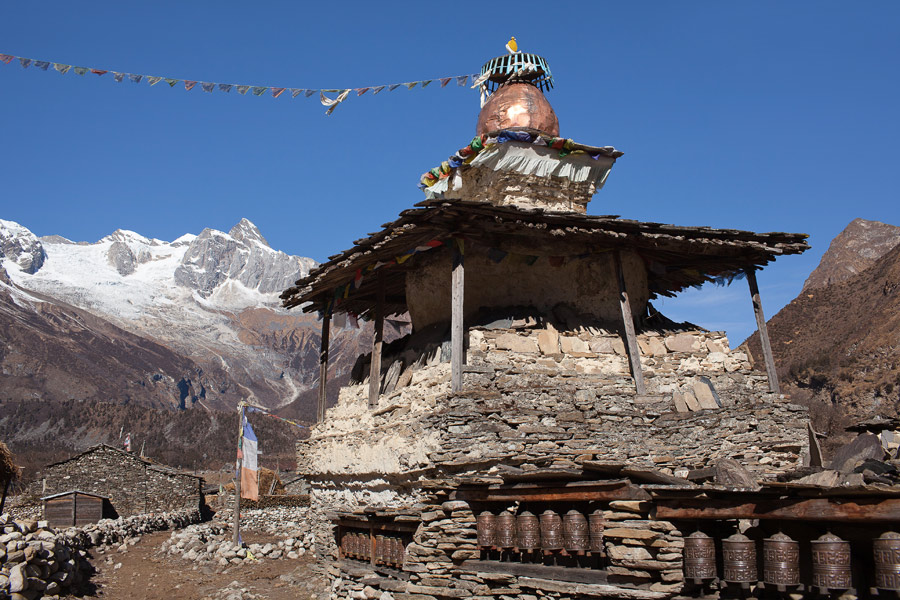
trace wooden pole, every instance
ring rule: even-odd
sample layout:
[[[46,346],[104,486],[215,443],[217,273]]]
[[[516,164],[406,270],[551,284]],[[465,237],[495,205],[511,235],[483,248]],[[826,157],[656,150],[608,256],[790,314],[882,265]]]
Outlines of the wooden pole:
[[[754,268],[745,269],[745,271],[750,289],[752,302],[756,319],[760,341],[764,357],[769,384],[770,391],[774,393],[780,393],[780,387],[774,361],[773,355],[767,330],[767,326],[762,306]]]
[[[369,408],[377,408],[380,391],[381,377],[381,367],[384,317],[385,289],[384,274],[383,270],[379,270],[377,283],[378,287],[373,342],[369,383],[369,400],[368,404]]]
[[[331,315],[326,313],[322,319],[321,342],[319,361],[319,382],[317,412],[317,424],[324,421],[326,406],[326,398],[327,372],[329,356],[330,330],[330,325]]]
[[[464,338],[464,255],[458,247],[454,247],[451,287],[451,392],[459,392],[462,387],[462,367],[465,362],[463,336]]]
[[[616,275],[619,291],[619,299],[624,328],[626,346],[637,395],[641,396],[646,394],[646,390],[640,360],[640,354],[636,339],[633,319],[625,281],[620,252],[616,250],[613,256]]]
[[[241,482],[242,454],[238,453],[236,463],[235,496],[233,522],[233,543],[238,545],[240,538],[240,518]],[[243,401],[238,405],[239,425],[238,449],[240,450],[241,442],[243,434]]]

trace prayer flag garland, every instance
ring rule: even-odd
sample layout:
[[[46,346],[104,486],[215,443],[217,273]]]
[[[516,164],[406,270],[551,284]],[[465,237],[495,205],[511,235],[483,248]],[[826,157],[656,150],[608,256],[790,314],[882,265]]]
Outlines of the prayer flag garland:
[[[437,79],[441,84],[441,88],[445,87],[451,80],[455,80],[460,87],[465,87],[469,79],[475,80],[476,75],[462,75],[450,77],[434,78],[417,81],[352,88],[336,89],[332,88],[315,89],[271,86],[259,86],[206,82],[199,82],[201,90],[210,94],[216,89],[227,94],[234,88],[243,96],[249,91],[256,96],[262,96],[268,93],[276,99],[288,91],[291,98],[296,98],[302,94],[307,98],[318,93],[323,106],[327,107],[326,115],[330,115],[338,105],[347,99],[351,91],[355,91],[358,98],[370,90],[374,96],[386,88],[390,91],[402,86],[410,90],[416,87],[424,88]],[[199,81],[129,73],[97,68],[74,66],[62,63],[38,60],[6,54],[0,54],[0,63],[9,64],[17,58],[23,69],[33,65],[46,72],[50,66],[63,75],[71,70],[81,76],[89,72],[100,77],[110,72],[116,82],[121,82],[126,78],[135,83],[145,80],[152,86],[162,81],[174,88],[178,82],[183,82],[186,91],[191,91]],[[327,97],[325,93],[338,94],[335,98]]]
[[[432,186],[441,180],[450,177],[461,165],[469,163],[482,151],[496,144],[511,142],[521,142],[548,147],[559,151],[559,156],[563,157],[572,154],[588,154],[595,160],[604,154],[590,154],[584,150],[575,148],[576,144],[572,139],[560,138],[518,130],[502,130],[496,135],[490,137],[485,134],[478,135],[466,146],[459,150],[440,165],[423,174],[417,187],[423,190]]]

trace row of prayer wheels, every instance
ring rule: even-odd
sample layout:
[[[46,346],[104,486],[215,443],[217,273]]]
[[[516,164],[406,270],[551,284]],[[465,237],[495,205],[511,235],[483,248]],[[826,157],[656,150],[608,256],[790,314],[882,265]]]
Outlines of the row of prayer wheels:
[[[564,551],[569,554],[580,555],[587,553],[601,553],[603,549],[603,534],[605,522],[602,515],[602,511],[598,510],[587,516],[576,510],[571,510],[561,517],[556,511],[546,510],[539,517],[528,511],[524,511],[516,515],[506,510],[497,515],[489,511],[485,511],[479,514],[476,520],[478,545],[484,549],[512,550],[525,553],[542,551],[546,554]]]
[[[374,560],[376,564],[401,567],[405,557],[405,545],[402,539],[398,537],[379,535],[375,535]],[[370,534],[362,532],[344,532],[340,544],[342,556],[368,561],[372,561],[372,547]]]
[[[811,547],[813,587],[825,592],[852,589],[850,543],[830,533],[810,542]],[[763,540],[763,585],[783,588],[800,585],[800,543],[781,532]],[[722,540],[723,580],[727,583],[748,585],[759,583],[757,561],[756,542],[741,534],[735,534]],[[716,578],[717,566],[714,540],[702,532],[696,532],[685,538],[684,555],[684,578],[698,583]],[[875,588],[900,592],[900,534],[887,532],[874,541]]]

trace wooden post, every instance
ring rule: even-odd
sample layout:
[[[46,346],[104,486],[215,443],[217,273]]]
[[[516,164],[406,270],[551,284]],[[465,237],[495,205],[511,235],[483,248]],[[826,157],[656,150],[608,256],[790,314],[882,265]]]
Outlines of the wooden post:
[[[749,286],[759,334],[760,342],[764,356],[770,391],[774,393],[780,393],[780,388],[768,334],[766,321],[764,315],[755,273],[755,269],[751,267],[745,270]]]
[[[462,367],[465,362],[464,349],[464,255],[458,248],[454,246],[451,289],[451,392],[459,392],[462,387]]]
[[[640,353],[636,340],[633,317],[631,311],[622,264],[620,252],[616,250],[613,255],[616,275],[618,283],[620,308],[623,320],[626,346],[637,395],[642,396],[646,394],[646,390],[640,360]]]
[[[375,321],[374,327],[375,327],[371,357],[371,364],[369,384],[369,400],[368,404],[369,408],[377,408],[380,391],[381,377],[381,368],[383,333],[384,317],[385,289],[384,274],[383,270],[378,270],[378,286]]]
[[[241,482],[242,454],[239,453],[236,462],[235,495],[233,522],[233,543],[238,545],[240,538],[240,518]],[[240,449],[243,433],[243,401],[238,405],[239,423],[239,428],[238,446]]]
[[[326,406],[326,392],[330,334],[330,323],[331,315],[326,313],[322,319],[321,342],[319,361],[319,382],[317,412],[317,424],[324,421]]]

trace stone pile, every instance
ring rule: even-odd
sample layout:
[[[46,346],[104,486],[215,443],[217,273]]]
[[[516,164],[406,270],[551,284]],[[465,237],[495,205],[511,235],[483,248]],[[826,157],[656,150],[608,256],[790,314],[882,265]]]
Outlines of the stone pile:
[[[81,528],[55,529],[49,527],[46,521],[14,520],[7,515],[0,516],[0,596],[14,600],[33,600],[37,598],[56,598],[81,581],[85,572],[90,570],[86,550],[92,547],[133,543],[143,534],[161,530],[177,528],[200,521],[201,516],[198,510],[158,514],[140,515],[113,520],[105,519]]]
[[[59,540],[56,531],[47,527],[45,522],[10,520],[7,514],[0,518],[3,533],[0,537],[0,598],[9,598],[13,600],[33,600],[40,597],[57,598],[83,579],[83,571],[90,568],[86,560],[84,551],[72,548]]]
[[[173,533],[161,546],[160,553],[179,556],[189,562],[215,564],[222,568],[248,561],[287,559],[298,559],[306,554],[313,541],[311,535],[303,538],[291,537],[264,544],[251,544],[244,546],[233,543],[230,529],[224,524],[214,522],[194,525]]]

